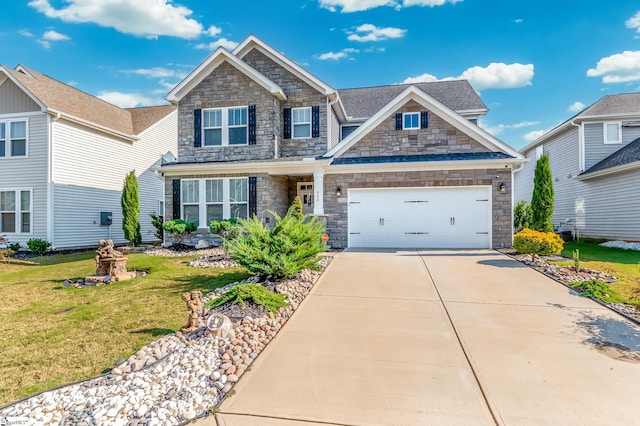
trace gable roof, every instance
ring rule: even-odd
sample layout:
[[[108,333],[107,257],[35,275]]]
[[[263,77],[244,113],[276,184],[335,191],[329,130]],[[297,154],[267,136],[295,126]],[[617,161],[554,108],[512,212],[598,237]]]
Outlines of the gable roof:
[[[170,113],[175,108],[169,105],[123,109],[116,106],[22,65],[18,65],[14,70],[0,65],[0,74],[3,74],[28,95],[39,105],[42,111],[54,115],[59,114],[67,119],[107,132],[128,140],[135,140],[137,135]]]
[[[524,153],[540,145],[577,124],[587,121],[599,121],[633,119],[640,119],[640,92],[635,93],[627,93],[623,94],[607,95],[603,97],[573,116],[561,123],[521,149],[520,152]]]
[[[132,121],[133,131],[134,134],[139,134],[172,112],[176,109],[174,105],[163,105],[161,106],[153,106],[145,107],[127,108],[126,110],[130,112]]]
[[[640,167],[640,138],[637,138],[617,151],[612,154],[591,167],[579,175],[579,178],[586,179],[629,169],[630,168]]]
[[[178,102],[200,83],[219,66],[223,63],[228,63],[263,87],[279,99],[286,100],[286,95],[280,86],[222,47],[219,47],[212,53],[168,93],[165,99],[171,102]]]
[[[406,89],[412,85],[408,84],[398,84],[372,87],[340,89],[338,91],[348,117],[353,120],[369,118]],[[456,112],[462,115],[466,112],[476,114],[484,114],[488,111],[486,106],[466,79],[423,83],[418,83],[413,85]]]
[[[428,94],[414,85],[409,85],[399,94],[354,131],[341,142],[328,151],[323,157],[339,157],[397,110],[409,101],[414,100],[427,109],[435,113],[449,124],[471,137],[491,151],[503,152],[517,159],[524,160],[523,156],[515,150],[499,140],[485,130],[472,123]]]
[[[291,60],[281,53],[277,51],[254,35],[250,35],[234,49],[232,53],[236,56],[241,59],[254,49],[258,50],[287,70],[326,96],[334,95],[336,91],[327,84]]]

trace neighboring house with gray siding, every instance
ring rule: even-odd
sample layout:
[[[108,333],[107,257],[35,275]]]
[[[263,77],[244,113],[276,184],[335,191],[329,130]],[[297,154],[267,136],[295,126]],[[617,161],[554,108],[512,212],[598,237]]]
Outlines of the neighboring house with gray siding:
[[[533,189],[533,179],[536,160],[545,150],[548,154],[554,183],[555,199],[554,227],[560,231],[571,231],[576,236],[611,239],[640,240],[640,141],[640,93],[607,95],[519,151],[531,161],[515,173],[515,191],[516,201],[524,200],[530,202]]]
[[[271,210],[282,216],[297,195],[303,200],[304,211],[325,221],[331,247],[498,248],[512,245],[512,171],[525,161],[523,156],[475,124],[488,109],[466,80],[344,89],[336,90],[255,36],[249,36],[231,52],[219,47],[165,97],[178,108],[178,153],[176,162],[162,165],[168,216],[197,222],[196,239],[216,240],[208,231],[210,220],[254,216],[272,226]]]
[[[110,238],[117,243],[124,243],[120,197],[126,174],[135,169],[140,189],[140,222],[143,241],[156,241],[148,213],[163,208],[163,182],[157,171],[161,156],[171,151],[177,153],[177,123],[175,107],[164,106],[122,109],[21,65],[13,69],[0,66],[0,235],[5,235],[10,242],[26,243],[31,238],[46,239],[56,249],[97,245],[98,240]],[[101,224],[101,212],[111,212],[112,226]]]

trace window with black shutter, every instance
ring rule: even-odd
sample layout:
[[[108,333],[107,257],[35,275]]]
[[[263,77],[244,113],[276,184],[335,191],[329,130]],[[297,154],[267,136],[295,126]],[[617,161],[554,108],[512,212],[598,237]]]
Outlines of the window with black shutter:
[[[428,127],[428,111],[421,111],[421,116],[420,114],[421,120],[421,129],[429,128]]]
[[[312,109],[312,119],[311,128],[312,126],[311,136],[312,138],[316,138],[320,136],[320,107],[318,106],[313,106]]]
[[[181,215],[181,179],[174,179],[172,182],[172,215],[174,220],[180,219]]]
[[[194,121],[194,147],[202,147],[202,109],[195,109],[193,113]]]
[[[248,193],[249,213],[249,218],[257,216],[257,177],[249,177],[248,187],[249,195]]]
[[[249,105],[248,110],[248,139],[249,145],[255,145],[257,141],[256,124],[256,105]]]
[[[397,130],[402,130],[402,117],[403,117],[402,113],[396,113],[395,118],[396,131]]]
[[[291,108],[284,108],[283,127],[283,138],[286,139],[291,139]]]

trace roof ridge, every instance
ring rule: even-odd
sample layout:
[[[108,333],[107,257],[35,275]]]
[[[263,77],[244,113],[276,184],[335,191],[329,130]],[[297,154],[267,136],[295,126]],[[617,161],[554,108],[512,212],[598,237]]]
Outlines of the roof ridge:
[[[339,90],[344,90],[367,89],[371,89],[385,87],[398,87],[425,84],[441,83],[452,82],[468,82],[468,79],[452,79],[448,80],[441,80],[426,82],[404,83],[398,83],[375,85],[371,86],[351,87],[336,89]]]

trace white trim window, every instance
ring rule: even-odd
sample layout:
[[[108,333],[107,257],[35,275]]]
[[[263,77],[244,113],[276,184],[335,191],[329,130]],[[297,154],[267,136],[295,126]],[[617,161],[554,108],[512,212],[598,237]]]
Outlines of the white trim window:
[[[412,112],[410,113],[403,113],[403,130],[411,130],[420,129],[420,112]]]
[[[311,112],[311,107],[304,107],[302,108],[292,108],[291,113],[291,118],[293,131],[292,134],[293,139],[298,139],[311,138],[311,127],[312,123]]]
[[[203,141],[204,146],[248,145],[248,130],[247,109],[246,105],[241,107],[218,108],[212,109],[203,109],[202,125]]]
[[[6,190],[0,189],[0,233],[13,234],[30,234],[32,231],[31,223],[32,213],[32,189],[14,189]]]
[[[209,223],[214,220],[220,220],[233,217],[248,218],[248,178],[221,178],[181,179],[181,210],[183,219],[197,224],[199,228],[207,228]]]
[[[604,144],[622,144],[622,127],[620,122],[603,122],[604,132]]]
[[[5,157],[27,157],[27,143],[28,139],[27,134],[28,124],[27,120],[24,119],[20,120],[10,120],[0,121],[0,158]]]

